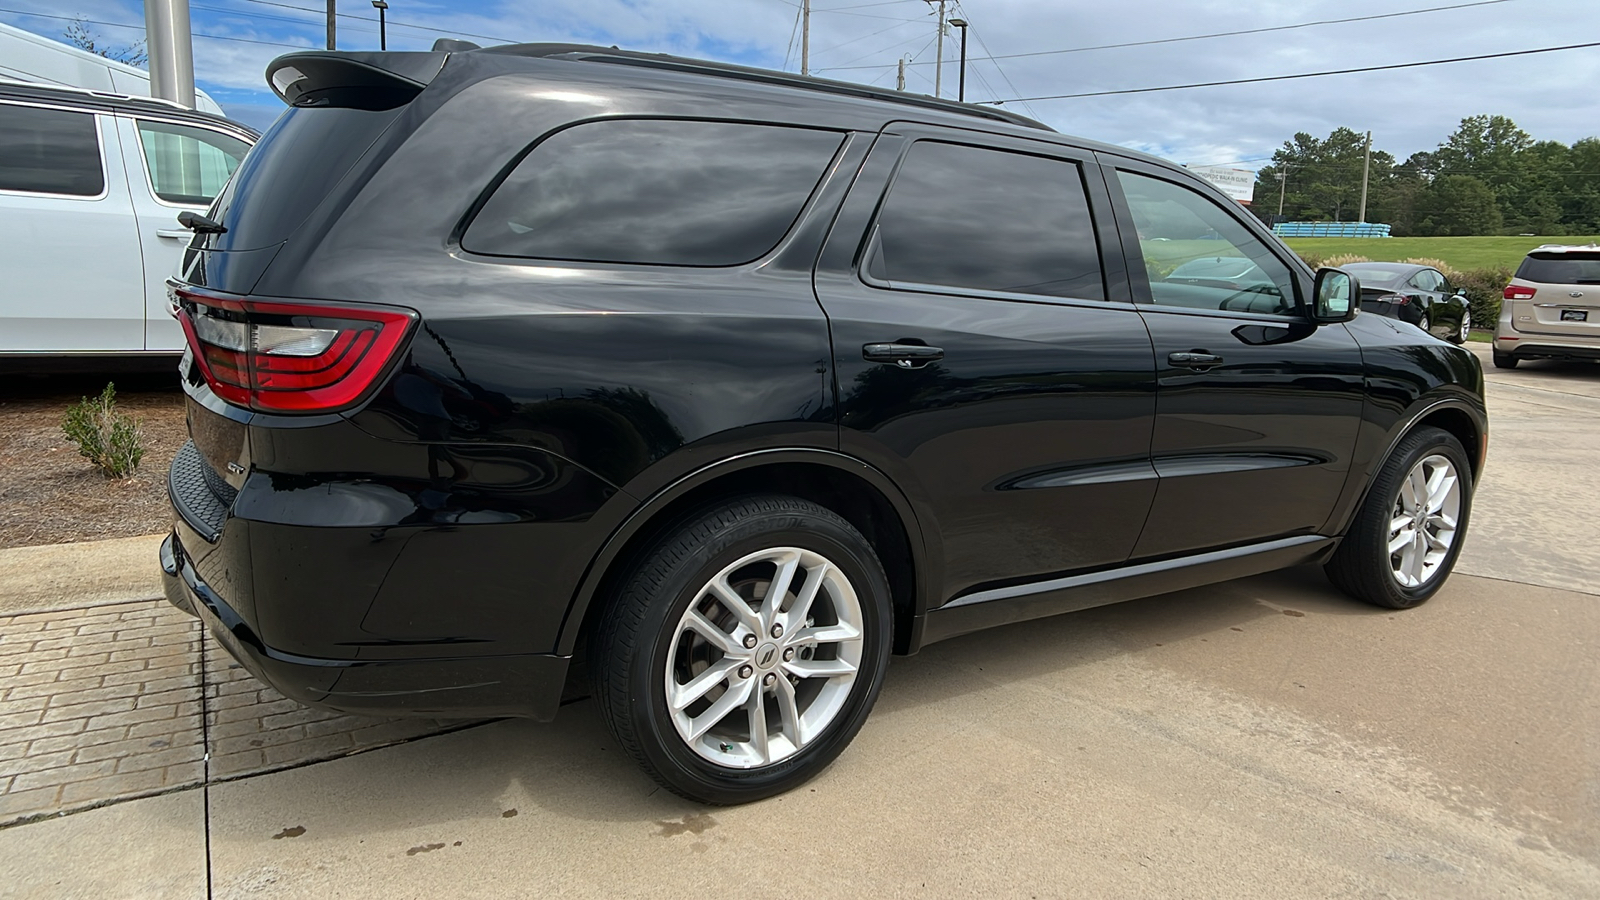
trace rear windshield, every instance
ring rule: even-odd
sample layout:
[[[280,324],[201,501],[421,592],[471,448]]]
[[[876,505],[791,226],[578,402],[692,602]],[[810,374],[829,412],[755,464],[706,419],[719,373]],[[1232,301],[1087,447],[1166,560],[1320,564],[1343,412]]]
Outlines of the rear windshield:
[[[278,243],[288,238],[402,111],[403,107],[391,110],[373,111],[342,108],[292,108],[283,113],[245,158],[217,201],[215,215],[228,230],[212,239],[212,250],[251,250]]]
[[[1558,284],[1600,284],[1600,251],[1590,253],[1530,254],[1517,270],[1516,277],[1527,281]]]

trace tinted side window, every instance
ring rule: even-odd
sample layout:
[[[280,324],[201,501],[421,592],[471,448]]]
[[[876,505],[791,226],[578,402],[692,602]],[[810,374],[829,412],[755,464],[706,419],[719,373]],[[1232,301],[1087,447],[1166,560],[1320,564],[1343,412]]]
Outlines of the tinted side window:
[[[1200,309],[1288,315],[1297,313],[1293,273],[1250,230],[1209,198],[1189,188],[1156,178],[1120,171],[1118,176],[1132,214],[1155,304]]]
[[[106,187],[94,114],[0,104],[0,190],[87,196],[98,196]]]
[[[1445,281],[1437,272],[1425,269],[1417,273],[1410,281],[1413,286],[1423,291],[1438,291]]]
[[[152,187],[157,197],[168,202],[203,206],[208,205],[221,189],[249,150],[249,145],[242,140],[200,128],[140,120],[137,126]]]
[[[924,140],[913,145],[891,187],[878,220],[878,244],[868,265],[869,275],[889,282],[1096,299],[1105,298],[1096,236],[1079,166],[1068,161]]]
[[[844,139],[840,133],[777,126],[697,121],[620,120],[595,122],[560,131],[535,147],[499,186],[463,235],[463,248],[488,255],[603,262],[707,266],[735,265],[753,261],[771,250],[791,227]]]

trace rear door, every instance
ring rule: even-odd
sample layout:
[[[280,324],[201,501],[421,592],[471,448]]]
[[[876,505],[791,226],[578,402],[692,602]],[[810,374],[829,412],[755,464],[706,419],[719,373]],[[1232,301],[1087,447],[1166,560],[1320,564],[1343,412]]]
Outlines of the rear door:
[[[1532,298],[1515,300],[1513,324],[1517,331],[1582,338],[1600,338],[1600,252],[1579,252],[1531,253],[1522,263],[1516,273],[1518,281],[1528,283],[1533,292]]]
[[[0,270],[6,283],[0,293],[0,352],[75,353],[142,350],[144,346],[143,262],[113,117],[80,110],[5,102],[0,103]]]
[[[831,327],[841,420],[840,448],[890,473],[918,509],[924,535],[940,544],[945,598],[1000,581],[1026,582],[1046,575],[1123,562],[1132,551],[1155,489],[1148,454],[1154,407],[1154,377],[1149,338],[1128,292],[1103,181],[1091,155],[1051,144],[904,125],[880,135],[824,247],[815,284]]]
[[[181,327],[169,313],[165,280],[176,273],[182,253],[193,233],[178,224],[175,217],[184,210],[205,211],[243,159],[250,146],[241,136],[187,124],[143,118],[117,117],[117,127],[123,148],[144,263],[144,349],[159,351],[180,351],[186,342]]]
[[[1133,288],[1153,340],[1159,387],[1151,456],[1161,479],[1159,489],[1134,555],[1145,559],[1317,533],[1330,515],[1345,483],[1364,404],[1364,377],[1361,350],[1343,323],[1317,327],[1308,320],[1302,296],[1311,286],[1242,210],[1163,168],[1107,156]],[[1166,277],[1191,258],[1235,257],[1252,260],[1259,275],[1243,286],[1200,284]]]

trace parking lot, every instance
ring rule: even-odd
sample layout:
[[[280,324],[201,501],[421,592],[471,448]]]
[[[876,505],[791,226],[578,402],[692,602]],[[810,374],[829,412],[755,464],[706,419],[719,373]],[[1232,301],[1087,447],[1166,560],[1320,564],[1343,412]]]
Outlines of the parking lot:
[[[1413,612],[1380,611],[1343,598],[1314,570],[1278,573],[967,636],[894,661],[876,711],[855,743],[823,777],[786,796],[739,808],[700,808],[657,788],[616,748],[589,701],[572,701],[553,724],[362,720],[301,709],[248,679],[183,616],[158,601],[119,602],[78,610],[0,612],[0,896],[316,897],[797,895],[801,896],[1572,897],[1600,895],[1600,534],[1592,462],[1600,434],[1600,367],[1534,363],[1490,373],[1491,453],[1458,572],[1437,598]]]

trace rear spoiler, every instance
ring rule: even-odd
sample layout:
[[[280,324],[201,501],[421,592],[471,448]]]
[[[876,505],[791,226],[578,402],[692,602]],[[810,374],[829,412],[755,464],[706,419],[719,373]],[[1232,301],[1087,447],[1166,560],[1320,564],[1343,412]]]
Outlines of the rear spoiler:
[[[296,107],[327,107],[372,110],[387,110],[410,103],[437,75],[450,53],[446,52],[381,52],[305,51],[280,56],[267,66],[266,78],[273,91],[288,105]]]

